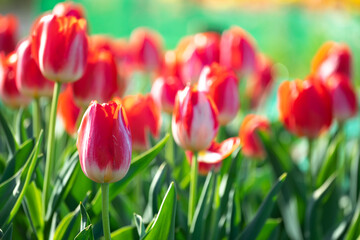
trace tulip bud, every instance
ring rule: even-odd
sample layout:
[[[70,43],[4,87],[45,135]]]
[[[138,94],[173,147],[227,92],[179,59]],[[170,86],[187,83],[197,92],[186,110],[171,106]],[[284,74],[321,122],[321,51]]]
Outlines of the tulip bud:
[[[217,172],[219,171],[222,165],[223,160],[227,158],[231,154],[240,146],[240,140],[238,137],[234,137],[225,140],[221,143],[213,142],[207,150],[201,151],[198,154],[198,167],[200,175],[206,175],[213,169]],[[186,151],[187,158],[191,165],[193,157],[193,152],[189,151]]]
[[[16,79],[15,81],[16,74],[17,56],[15,52],[9,54],[6,58],[2,55],[0,55],[0,96],[3,102],[10,107],[17,108],[21,106],[25,106],[30,103],[31,99],[21,94],[18,89],[16,85]]]
[[[115,60],[111,52],[104,50],[90,49],[87,64],[84,75],[77,81],[72,84],[75,101],[79,107],[87,107],[92,100],[96,100],[100,102],[106,102],[110,100],[117,91],[117,70]]]
[[[204,66],[212,64],[214,62],[219,62],[219,53],[220,35],[214,32],[209,32],[205,33],[198,33],[193,37],[183,40],[186,42],[181,44],[180,48],[183,48],[181,56],[181,77],[185,84],[190,83],[196,83]]]
[[[88,49],[88,44],[86,32],[86,21],[83,19],[77,19],[74,17],[59,17],[55,15],[44,15],[37,23],[32,34],[32,54],[42,73],[46,78],[53,81],[68,82],[73,82],[79,79],[84,73],[86,65]]]
[[[66,132],[70,135],[74,135],[76,132],[77,128],[76,124],[79,117],[80,112],[80,108],[75,104],[75,102],[72,89],[70,83],[65,89],[65,91],[61,92],[59,96],[58,103],[58,107],[57,111],[58,115],[62,121],[63,124]]]
[[[261,142],[257,135],[257,131],[262,130],[260,131],[265,131],[270,132],[270,124],[268,120],[264,117],[252,114],[248,114],[244,119],[240,128],[239,133],[240,139],[242,146],[242,151],[245,156],[254,158],[258,158],[262,159],[266,156]]]
[[[125,111],[122,106],[114,102],[99,104],[95,101],[89,106],[84,115],[78,132],[77,145],[81,167],[85,175],[92,180],[99,183],[111,183],[121,180],[126,174],[130,166],[131,158],[131,136]]]
[[[0,52],[5,52],[5,54],[8,54],[15,50],[16,44],[16,36],[18,27],[18,23],[17,18],[13,15],[8,15],[4,16],[0,15]]]
[[[186,150],[195,151],[200,151],[208,148],[215,137],[218,130],[217,109],[211,98],[206,95],[206,93],[198,91],[188,86],[183,90],[178,92],[176,97],[174,110],[172,120],[172,132],[176,143]]]
[[[162,64],[163,55],[162,51],[163,47],[162,39],[160,35],[154,31],[144,28],[137,28],[131,33],[130,40],[130,45],[134,54],[135,59],[140,69],[147,71],[154,71],[156,72],[161,70]]]
[[[256,70],[247,82],[246,89],[246,95],[250,101],[250,108],[256,108],[259,104],[267,95],[272,85],[274,78],[273,73],[272,64],[269,59],[268,59],[263,55],[259,55],[257,62]]]
[[[125,110],[128,118],[132,137],[133,150],[138,151],[142,151],[146,150],[150,147],[149,134],[151,133],[153,137],[158,138],[160,131],[161,123],[161,119],[160,110],[150,94],[144,96],[139,94],[135,95],[126,96],[122,101]]]
[[[169,76],[165,77],[158,77],[154,82],[152,86],[151,93],[152,96],[155,101],[161,108],[164,112],[171,114],[173,111],[174,106],[175,102],[175,98],[178,91],[183,89],[185,87],[182,83],[177,77],[173,76]]]
[[[203,70],[200,77],[197,90],[207,92],[214,102],[218,110],[218,120],[221,125],[225,125],[235,118],[239,110],[240,105],[239,101],[238,86],[238,80],[235,74],[231,71],[227,70],[218,64],[214,63],[210,66],[206,66]]]
[[[85,18],[84,10],[82,6],[82,5],[75,3],[71,1],[67,1],[65,2],[57,3],[53,9],[52,14],[59,16],[64,16],[68,17],[72,16],[76,18],[77,19]]]
[[[341,74],[347,76],[350,80],[352,77],[352,55],[349,47],[345,44],[333,42],[327,42],[320,48],[314,57],[312,61],[312,74],[317,77],[323,80],[327,79],[329,77],[334,74]]]
[[[246,31],[239,27],[235,26],[226,31],[224,31],[221,37],[220,46],[220,64],[230,69],[232,69],[241,76],[251,73],[255,70],[256,64],[256,50],[254,41],[250,35]]]
[[[332,100],[333,112],[334,118],[341,122],[342,122],[356,115],[358,110],[356,93],[354,88],[351,83],[350,79],[346,75],[335,74],[325,80],[325,84],[331,96]]]
[[[304,81],[296,80],[291,82],[287,81],[283,82],[279,87],[278,93],[280,118],[283,123],[289,131],[299,136],[305,136],[310,138],[314,138],[320,135],[321,133],[329,128],[331,124],[333,115],[331,97],[325,87],[321,82],[310,79]]]
[[[18,58],[16,72],[16,81],[17,87],[21,93],[25,95],[30,97],[35,98],[43,96],[51,97],[53,92],[54,83],[46,79],[42,74],[39,68],[31,54],[31,43],[29,39],[27,39],[20,44],[17,49],[17,54]]]

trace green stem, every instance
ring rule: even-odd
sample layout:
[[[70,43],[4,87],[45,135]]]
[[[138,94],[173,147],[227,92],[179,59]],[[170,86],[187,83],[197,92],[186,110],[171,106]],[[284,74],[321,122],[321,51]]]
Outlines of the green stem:
[[[110,240],[111,238],[110,230],[109,211],[109,183],[103,183],[101,184],[102,200],[102,212],[103,230],[105,240]]]
[[[311,193],[313,191],[314,183],[313,184],[312,169],[312,163],[311,158],[312,160],[313,143],[313,139],[309,138],[308,141],[308,157],[307,155],[309,167],[308,170],[308,182]]]
[[[49,191],[51,178],[54,167],[54,140],[55,130],[56,118],[58,98],[60,93],[61,86],[61,82],[56,82],[54,88],[53,92],[53,96],[51,106],[50,119],[48,132],[47,147],[46,163],[45,168],[45,173],[43,190],[42,194],[43,210],[43,215],[46,216],[47,205],[49,196]]]
[[[189,199],[188,218],[188,225],[191,226],[192,221],[196,206],[197,191],[198,171],[198,156],[197,152],[193,152],[193,158],[191,168],[190,190]]]
[[[41,111],[39,98],[35,98],[33,102],[33,135],[34,137],[38,137],[41,129]]]

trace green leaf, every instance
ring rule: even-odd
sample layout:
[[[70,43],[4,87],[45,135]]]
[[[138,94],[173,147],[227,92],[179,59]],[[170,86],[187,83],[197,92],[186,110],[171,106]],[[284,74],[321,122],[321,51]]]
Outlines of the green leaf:
[[[162,149],[169,138],[169,134],[167,134],[161,141],[152,148],[140,155],[133,159],[128,172],[125,177],[121,180],[110,185],[109,190],[109,201],[111,202],[131,180],[133,178],[142,171],[146,169],[147,167],[156,156]],[[94,215],[98,215],[101,211],[101,191],[99,190],[96,195],[91,204]]]
[[[82,231],[90,225],[91,223],[89,216],[83,204],[80,201],[80,207],[81,219],[80,228],[80,232]]]
[[[73,184],[76,177],[77,173],[76,169],[79,169],[78,153],[76,152],[64,165],[62,168],[55,181],[54,187],[51,194],[46,214],[45,220],[48,221],[56,210],[62,199],[64,199],[66,195],[70,190]]]
[[[167,192],[164,197],[164,198],[154,222],[149,230],[145,235],[144,239],[149,240],[161,240],[174,239],[175,231],[175,226],[176,204],[177,203],[176,196],[176,191],[173,181],[169,187]]]
[[[231,239],[235,239],[238,234],[239,234],[241,218],[240,199],[238,199],[239,197],[237,193],[236,187],[235,185],[231,191],[230,190],[229,196],[228,207],[228,211],[226,217],[227,224],[226,225],[226,233],[230,240]]]
[[[24,108],[20,108],[20,109],[17,115],[16,120],[16,130],[17,138],[19,143],[23,143],[28,137],[26,131],[24,127],[23,120],[24,122]]]
[[[268,194],[262,203],[253,220],[246,226],[244,230],[238,238],[239,239],[256,239],[256,238],[261,231],[261,230],[266,222],[266,221],[270,215],[276,201],[276,197],[280,190],[286,179],[287,174],[286,173],[280,176],[280,177],[274,186]]]
[[[52,239],[56,240],[65,239],[63,240],[69,239],[71,231],[75,228],[75,223],[80,211],[80,206],[78,206],[74,211],[67,214],[61,221],[57,227],[55,231],[54,238]]]
[[[23,168],[18,171],[15,175],[0,185],[0,196],[9,196],[5,198],[0,198],[0,226],[4,227],[4,224],[9,223],[13,218],[17,212],[20,206],[26,191],[27,187],[29,184],[33,173],[37,163],[39,150],[42,140],[43,133],[41,132],[38,140],[33,150]]]
[[[37,238],[42,239],[42,234],[44,226],[43,216],[42,211],[42,205],[41,192],[36,186],[35,182],[32,182],[27,188],[25,195],[25,200],[26,204],[28,207],[30,220],[33,224],[35,229],[35,234],[39,237]]]
[[[94,239],[93,232],[93,227],[91,223],[90,225],[84,228],[74,239],[75,240],[92,240]]]
[[[35,143],[36,142],[32,139],[27,140],[29,141],[24,142],[7,163],[6,167],[2,176],[0,182],[3,182],[11,177],[19,170],[23,167],[25,163],[32,151]]]
[[[204,220],[204,211],[206,206],[208,193],[212,182],[213,180],[213,172],[210,172],[207,177],[203,188],[201,194],[200,198],[195,211],[193,220],[190,229],[190,239],[201,239],[202,235],[202,231]]]
[[[305,236],[306,236],[310,239],[322,239],[320,235],[318,227],[319,227],[318,211],[321,207],[322,201],[331,191],[333,188],[335,184],[336,175],[334,173],[327,181],[313,193],[309,203],[308,208],[306,213],[305,232]]]
[[[260,233],[259,234],[256,239],[259,240],[266,239],[270,239],[270,237],[276,228],[280,225],[281,221],[281,219],[268,219],[265,224],[263,228],[262,228]]]
[[[0,110],[0,124],[2,127],[5,133],[6,138],[8,147],[11,154],[13,155],[18,148],[18,144],[15,138],[14,139],[14,135],[4,117]]]
[[[352,218],[350,226],[346,234],[345,240],[352,240],[357,239],[358,236],[360,236],[360,199],[357,204],[355,212],[353,218]]]
[[[127,226],[119,229],[114,232],[111,233],[111,239],[114,240],[137,240],[139,239],[136,228],[135,226]]]
[[[142,217],[141,216],[134,213],[134,217],[135,223],[140,239],[142,239],[144,237],[145,233],[145,227],[143,223]]]
[[[13,224],[11,223],[3,233],[2,229],[0,229],[0,239],[3,240],[13,240],[12,234],[13,230]]]

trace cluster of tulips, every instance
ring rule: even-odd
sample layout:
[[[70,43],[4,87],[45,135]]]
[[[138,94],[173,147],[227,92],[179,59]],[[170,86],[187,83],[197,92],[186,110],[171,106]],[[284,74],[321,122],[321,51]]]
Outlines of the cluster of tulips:
[[[56,4],[51,13],[45,13],[33,23],[29,36],[21,42],[16,42],[17,19],[12,16],[0,16],[0,47],[2,51],[0,67],[0,95],[2,103],[12,108],[25,108],[32,102],[33,138],[42,139],[42,131],[47,131],[46,149],[37,149],[45,154],[43,183],[40,187],[42,211],[46,220],[58,171],[55,150],[56,141],[55,132],[57,115],[62,121],[62,125],[71,139],[75,139],[81,169],[88,178],[101,185],[103,236],[109,240],[111,234],[109,216],[109,183],[114,183],[127,178],[133,153],[137,156],[146,150],[145,157],[153,152],[152,143],[161,136],[161,129],[168,130],[176,144],[185,150],[185,157],[191,165],[188,172],[189,190],[187,210],[187,233],[193,239],[199,239],[193,236],[209,236],[205,233],[195,235],[199,222],[205,220],[198,216],[203,213],[210,181],[214,182],[213,194],[228,200],[232,184],[221,190],[220,179],[227,181],[222,170],[226,167],[230,173],[229,164],[224,164],[241,147],[240,154],[248,159],[263,160],[275,153],[263,141],[276,134],[266,116],[245,113],[259,111],[271,90],[275,76],[272,62],[256,48],[256,43],[248,33],[239,27],[232,27],[221,34],[214,32],[199,33],[182,39],[175,50],[164,51],[161,37],[154,31],[143,28],[134,29],[129,39],[116,39],[102,35],[88,35],[91,29],[87,24],[82,6],[71,2]],[[307,137],[309,141],[309,162],[311,158],[312,142],[331,127],[334,118],[340,133],[345,121],[357,114],[357,97],[352,81],[352,55],[350,49],[344,44],[329,42],[322,46],[312,61],[311,74],[304,80],[286,81],[281,83],[278,90],[278,104],[281,121],[288,131],[299,137]],[[153,230],[160,213],[144,232],[142,223],[136,223],[140,238],[166,239],[174,236],[175,232],[163,230],[163,237]],[[251,224],[240,234],[240,238],[251,239],[257,236],[267,217],[264,221]],[[315,193],[314,173],[309,166],[309,194]],[[178,151],[173,145],[166,160],[176,167],[175,156]],[[242,122],[235,134],[228,126],[238,117]],[[89,228],[86,221],[78,236],[88,240]],[[224,207],[211,221],[221,221],[221,216],[229,214]],[[10,215],[0,226],[3,231],[11,222],[14,216]],[[200,197],[201,175],[208,177]],[[44,234],[35,234],[40,239],[49,234],[49,229],[45,227]],[[140,85],[141,93],[133,93],[135,85]],[[46,103],[52,103],[50,112],[44,111]],[[220,230],[212,235],[213,240],[221,235]],[[293,170],[284,168],[278,175]],[[229,238],[238,232],[228,231]],[[220,191],[227,191],[227,196],[223,196]],[[251,230],[252,225],[257,225],[258,229]],[[281,177],[278,183],[282,183],[285,178]],[[22,201],[21,193],[17,200]]]

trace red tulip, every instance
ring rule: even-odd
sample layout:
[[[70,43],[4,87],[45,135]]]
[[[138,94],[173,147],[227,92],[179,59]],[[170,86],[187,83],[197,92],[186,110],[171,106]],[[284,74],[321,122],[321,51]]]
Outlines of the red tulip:
[[[177,52],[175,51],[167,51],[164,56],[164,62],[162,71],[162,75],[166,77],[167,76],[173,76],[179,78],[177,79],[181,79],[181,72],[180,74],[181,68],[180,62]]]
[[[263,55],[262,54],[258,57],[256,69],[254,73],[247,82],[246,89],[246,94],[247,96],[250,100],[250,105],[253,109],[259,105],[260,101],[264,99],[271,87],[274,79],[272,67],[272,62],[267,58]]]
[[[334,74],[341,74],[347,76],[350,80],[352,77],[352,55],[349,47],[345,44],[333,42],[327,42],[320,48],[314,57],[312,61],[312,74],[317,77],[323,80],[327,79],[329,77]]]
[[[347,76],[339,74],[335,74],[325,80],[325,84],[327,88],[330,93],[332,100],[333,112],[334,118],[341,122],[356,115],[358,110],[356,93],[354,88],[351,83],[351,82]]]
[[[64,91],[60,93],[58,101],[58,107],[57,111],[58,115],[62,121],[63,124],[66,132],[70,135],[74,135],[76,132],[77,128],[76,124],[79,117],[80,112],[80,108],[75,104],[73,93],[71,86],[72,85],[68,85]]]
[[[213,142],[207,150],[201,151],[198,154],[198,167],[200,175],[207,175],[213,168],[217,172],[220,170],[223,160],[227,158],[232,153],[240,146],[240,140],[238,137],[235,137],[224,140],[222,143]],[[187,158],[191,165],[193,157],[193,152],[189,151],[186,151]]]
[[[17,87],[21,93],[25,95],[30,97],[35,98],[43,96],[52,96],[54,83],[46,79],[42,74],[39,68],[31,54],[31,43],[29,39],[27,39],[18,46],[17,50],[17,54],[18,58],[16,72],[16,81]]]
[[[85,175],[92,180],[99,183],[111,183],[121,180],[126,174],[130,166],[131,158],[131,136],[125,111],[122,106],[114,102],[99,104],[95,101],[91,103],[84,115],[78,132],[77,145],[81,167]]]
[[[268,120],[264,117],[252,114],[248,114],[244,119],[240,128],[239,133],[240,138],[242,146],[242,151],[245,156],[250,157],[259,158],[261,159],[265,157],[265,153],[261,142],[257,135],[256,131],[262,130],[263,131],[270,131],[270,124]]]
[[[0,52],[5,52],[5,54],[9,54],[11,52],[15,50],[16,44],[16,38],[18,27],[18,23],[17,18],[13,15],[8,15],[4,16],[0,15]]]
[[[82,6],[82,5],[75,3],[71,1],[67,1],[65,2],[57,3],[53,9],[52,14],[59,16],[64,16],[68,17],[72,16],[76,18],[77,19],[85,18],[84,10]]]
[[[281,84],[278,91],[279,104],[280,118],[288,130],[299,136],[305,136],[311,138],[317,137],[321,133],[329,128],[331,124],[333,115],[331,97],[326,88],[321,82],[309,79],[304,81],[299,80],[291,81],[293,82],[286,81]]]
[[[16,79],[15,81],[16,74],[17,56],[15,52],[9,54],[6,58],[2,55],[0,55],[0,96],[3,102],[10,107],[17,108],[21,106],[25,106],[30,103],[31,99],[21,94],[18,89],[16,85]]]
[[[184,48],[181,51],[180,62],[181,60],[181,77],[185,84],[190,83],[196,83],[204,66],[212,64],[214,62],[219,62],[219,53],[220,35],[216,33],[212,32],[207,32],[205,33],[199,33],[191,37],[184,40],[185,42],[180,44],[180,48]]]
[[[171,114],[173,111],[175,102],[175,98],[178,91],[183,89],[185,87],[182,83],[177,77],[173,76],[163,76],[165,77],[159,76],[154,82],[152,86],[151,93],[152,97],[161,108],[164,112]]]
[[[206,66],[203,70],[200,77],[197,90],[207,92],[214,102],[218,110],[218,120],[221,125],[225,125],[235,118],[239,110],[240,104],[239,100],[238,87],[238,80],[235,74],[231,71],[227,70],[223,67],[216,63],[214,63],[210,66]]]
[[[184,90],[178,91],[176,99],[172,120],[172,131],[175,142],[183,148],[194,152],[207,149],[210,145],[217,133],[219,124],[217,118],[218,111],[212,99],[206,94],[188,86]]]
[[[122,101],[124,107],[128,118],[132,137],[133,146],[133,150],[138,151],[142,151],[150,148],[149,135],[151,133],[153,137],[158,138],[160,132],[161,122],[161,118],[160,111],[158,107],[150,94],[144,96],[139,94],[137,95],[126,96]]]
[[[85,107],[89,105],[92,100],[96,100],[100,102],[106,102],[110,100],[117,91],[117,69],[114,57],[110,51],[94,49],[90,49],[88,57],[87,64],[84,75],[76,82],[72,83],[74,95],[75,100],[78,106]]]
[[[71,82],[78,80],[84,73],[86,65],[88,49],[88,44],[86,32],[86,21],[83,19],[77,19],[74,17],[58,17],[55,15],[44,15],[37,23],[32,34],[32,54],[40,69],[44,76],[52,81]]]
[[[162,67],[163,51],[162,39],[160,35],[154,31],[144,28],[137,28],[131,33],[130,40],[130,46],[134,54],[135,59],[140,69],[147,71],[156,71],[154,72],[160,71],[161,67]]]
[[[241,76],[251,73],[255,70],[256,64],[256,50],[255,43],[251,36],[246,31],[239,27],[235,26],[226,31],[224,31],[221,37],[220,48],[220,63],[226,67],[232,69],[236,72]]]

